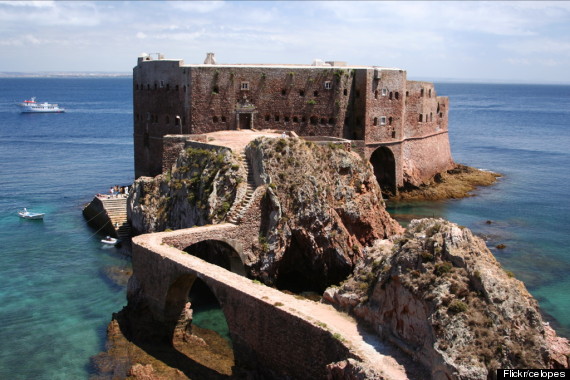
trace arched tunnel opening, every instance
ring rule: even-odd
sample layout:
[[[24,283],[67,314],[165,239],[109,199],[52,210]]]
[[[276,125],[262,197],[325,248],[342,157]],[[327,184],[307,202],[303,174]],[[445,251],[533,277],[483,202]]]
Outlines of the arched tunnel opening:
[[[348,277],[352,269],[350,264],[340,260],[336,252],[325,250],[319,258],[315,259],[315,253],[311,251],[311,246],[310,242],[305,241],[304,235],[297,231],[292,231],[291,242],[284,254],[278,270],[278,276],[275,284],[278,289],[288,291],[296,294],[311,293],[321,295],[328,286],[337,285]]]
[[[394,155],[388,147],[380,147],[371,154],[370,163],[372,164],[377,181],[382,191],[383,197],[390,197],[396,195],[397,191],[396,180],[396,168]]]

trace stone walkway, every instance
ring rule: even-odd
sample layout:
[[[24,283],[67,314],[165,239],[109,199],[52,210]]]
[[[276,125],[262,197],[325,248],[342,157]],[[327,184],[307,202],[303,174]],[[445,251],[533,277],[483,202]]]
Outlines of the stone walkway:
[[[229,147],[233,151],[237,153],[241,152],[249,142],[259,137],[280,137],[281,133],[269,131],[238,130],[237,130],[232,131],[220,131],[207,133],[209,144],[217,145]]]
[[[193,235],[218,234],[221,230],[236,228],[230,224],[223,224],[198,227],[165,233],[159,233],[144,235],[135,238],[134,243],[150,248],[155,253],[173,260],[183,265],[242,292],[256,298],[261,302],[276,305],[287,312],[341,337],[344,343],[371,368],[383,375],[385,380],[418,380],[422,378],[418,373],[418,367],[405,355],[396,349],[380,340],[376,335],[368,333],[351,316],[340,312],[330,305],[299,298],[270,287],[254,282],[218,266],[208,263],[193,256],[185,254],[173,247],[162,243],[172,239],[179,235],[189,234]]]

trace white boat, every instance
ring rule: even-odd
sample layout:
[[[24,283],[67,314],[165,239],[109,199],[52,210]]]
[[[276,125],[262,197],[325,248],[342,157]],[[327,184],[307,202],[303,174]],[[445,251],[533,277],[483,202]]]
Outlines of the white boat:
[[[104,240],[103,238],[101,241],[101,243],[109,245],[116,245],[120,242],[119,239],[114,238],[109,236],[106,236]]]
[[[46,102],[40,103],[36,102],[36,98],[32,97],[30,100],[26,100],[23,102],[18,104],[20,107],[22,113],[60,113],[65,112],[65,109],[59,107],[58,104],[51,104]]]
[[[18,211],[18,215],[22,218],[27,219],[32,219],[34,220],[43,219],[43,218],[45,214],[43,213],[36,213],[28,211],[26,208],[22,209],[24,210]]]

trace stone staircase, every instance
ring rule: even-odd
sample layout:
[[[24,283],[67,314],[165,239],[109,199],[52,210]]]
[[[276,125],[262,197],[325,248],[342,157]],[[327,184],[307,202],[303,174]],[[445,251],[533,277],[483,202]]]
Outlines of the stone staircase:
[[[248,159],[245,154],[245,152],[241,152],[240,157],[247,171],[247,190],[245,195],[235,207],[231,211],[228,216],[228,222],[235,224],[239,224],[243,216],[251,204],[252,198],[256,187],[253,176],[253,171]]]
[[[126,239],[131,237],[131,228],[129,223],[127,219],[127,198],[121,196],[117,198],[100,199],[101,200],[109,218],[116,232],[117,237],[121,239]]]

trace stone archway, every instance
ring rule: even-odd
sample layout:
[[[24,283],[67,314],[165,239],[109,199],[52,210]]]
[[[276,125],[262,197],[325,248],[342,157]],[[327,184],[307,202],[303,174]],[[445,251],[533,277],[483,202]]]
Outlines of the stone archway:
[[[233,344],[225,311],[215,291],[207,281],[194,274],[180,274],[168,289],[164,307],[164,316],[170,339],[169,340],[172,352],[171,356],[179,358],[183,365],[190,366],[188,363],[192,363],[193,370],[205,371],[206,374],[231,375],[235,364]]]
[[[370,158],[370,162],[374,169],[374,173],[379,184],[382,190],[382,194],[387,197],[396,195],[397,191],[396,180],[396,166],[394,154],[388,147],[383,146],[376,149],[372,154]]]
[[[212,264],[217,265],[227,270],[246,277],[246,270],[242,260],[239,254],[235,248],[226,242],[219,240],[204,240],[193,244],[185,248],[184,252],[188,253]]]

